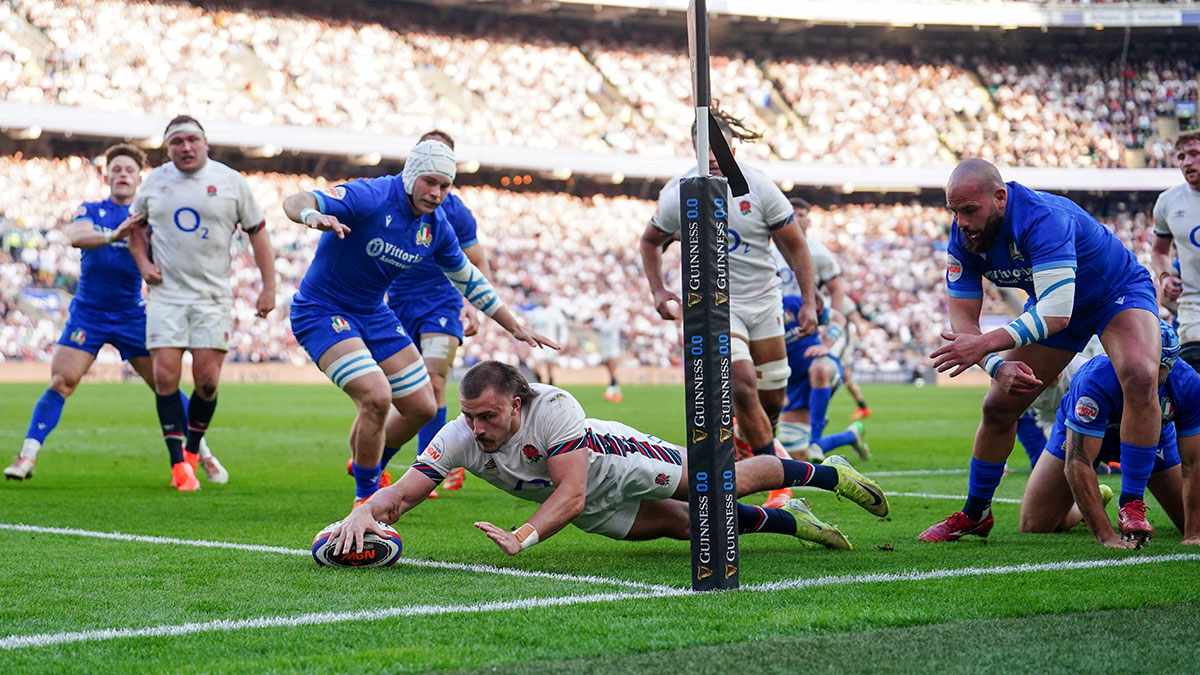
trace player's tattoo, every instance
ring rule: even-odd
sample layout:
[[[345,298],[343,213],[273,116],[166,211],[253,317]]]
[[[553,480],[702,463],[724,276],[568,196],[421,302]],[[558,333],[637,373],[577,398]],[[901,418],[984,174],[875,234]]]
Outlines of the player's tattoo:
[[[1067,458],[1068,462],[1079,462],[1090,465],[1091,461],[1087,454],[1083,448],[1083,437],[1079,434],[1073,433],[1067,435],[1068,439]]]

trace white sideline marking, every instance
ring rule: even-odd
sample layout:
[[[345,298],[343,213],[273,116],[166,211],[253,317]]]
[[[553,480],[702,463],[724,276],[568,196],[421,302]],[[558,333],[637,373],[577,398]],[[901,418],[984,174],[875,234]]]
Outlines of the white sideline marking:
[[[0,523],[0,530],[6,530],[68,535],[143,543],[184,545],[188,546],[307,556],[311,555],[311,550],[204,540],[189,540],[176,538],[129,534],[114,532],[109,533],[70,528],[56,528],[17,524]],[[612,585],[654,591],[676,589],[674,587],[592,575],[574,575],[558,573],[531,571],[487,565],[446,562],[401,557],[396,563],[420,567],[436,568],[573,582]]]
[[[964,468],[956,468],[954,469],[932,469],[910,470],[880,471],[869,471],[869,477],[884,476],[918,476],[941,475],[955,475],[968,474],[970,469]],[[1007,467],[1006,474],[1030,473],[1031,469],[1027,467]]]
[[[892,492],[886,492],[888,497],[898,496],[937,499],[951,499],[965,501],[966,495],[953,495],[926,493]],[[1021,500],[1017,499],[993,497],[992,502],[1020,504]]]
[[[657,597],[678,597],[692,594],[691,589],[658,586],[658,590],[643,592],[620,592],[484,603],[476,605],[417,605],[345,612],[310,613],[291,617],[282,616],[121,629],[108,629],[73,632],[15,635],[0,639],[0,648],[5,650],[124,638],[174,636],[203,632],[325,624],[355,621],[371,621],[403,616],[423,616],[543,608]],[[1157,563],[1200,560],[1200,554],[1173,554],[1161,556],[1137,556],[1119,559],[1013,565],[989,568],[964,568],[890,574],[832,576],[748,585],[742,588],[746,593],[823,586],[899,581],[920,581],[956,577],[1083,569]]]

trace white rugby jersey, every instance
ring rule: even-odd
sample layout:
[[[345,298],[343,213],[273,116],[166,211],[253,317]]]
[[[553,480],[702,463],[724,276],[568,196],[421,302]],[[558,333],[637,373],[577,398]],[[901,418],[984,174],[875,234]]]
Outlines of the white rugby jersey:
[[[781,190],[761,171],[749,166],[742,166],[742,171],[747,181],[749,193],[736,199],[728,194],[729,256],[730,297],[732,301],[755,299],[780,284],[775,263],[769,250],[772,228],[785,224],[793,218],[793,207]],[[686,173],[672,179],[660,192],[657,210],[650,223],[660,230],[668,234],[680,231],[681,225],[679,180],[698,174],[695,167]]]
[[[603,354],[615,353],[620,351],[621,336],[621,324],[612,318],[604,317],[593,320],[592,324],[598,334],[600,352]]]
[[[163,282],[149,287],[150,299],[177,302],[225,300],[231,298],[231,242],[237,226],[251,233],[264,222],[264,216],[245,179],[239,172],[210,158],[202,168],[190,174],[181,171],[170,162],[155,168],[141,185],[131,206],[131,214],[148,214],[153,260],[162,270]]]
[[[1156,202],[1153,213],[1155,223],[1154,230],[1156,235],[1169,235],[1173,237],[1180,264],[1180,272],[1183,284],[1181,301],[1189,297],[1196,299],[1200,294],[1200,242],[1200,236],[1193,235],[1193,231],[1200,226],[1200,191],[1193,190],[1187,183],[1181,183],[1161,193]]]
[[[829,281],[842,274],[842,269],[831,251],[818,241],[808,238],[807,243],[812,265],[815,285],[819,288]],[[772,245],[771,250],[774,261],[777,267],[777,273],[781,280],[781,290],[783,295],[803,296],[793,271],[777,247]]]
[[[416,460],[414,467],[439,484],[452,469],[460,466],[498,488],[517,497],[539,503],[544,502],[555,490],[546,465],[548,458],[565,452],[580,451],[590,452],[587,485],[588,495],[598,491],[602,485],[614,485],[628,468],[625,455],[637,454],[677,465],[683,460],[678,448],[653,436],[639,432],[621,423],[586,418],[583,409],[567,391],[548,385],[530,384],[537,395],[522,411],[522,426],[507,443],[494,453],[484,452],[476,443],[472,432],[462,416],[444,426]]]

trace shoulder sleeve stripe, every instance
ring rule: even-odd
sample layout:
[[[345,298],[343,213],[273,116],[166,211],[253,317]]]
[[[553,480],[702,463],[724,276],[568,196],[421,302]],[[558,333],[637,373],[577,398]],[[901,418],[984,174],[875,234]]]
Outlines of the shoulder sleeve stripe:
[[[263,229],[266,224],[265,220],[256,225],[249,227],[243,227],[243,230],[248,234],[253,234]]]
[[[782,228],[794,220],[794,215],[788,215],[785,219],[769,227],[770,231],[775,231]]]
[[[547,457],[553,457],[558,455],[576,450],[583,445],[585,436],[580,438],[574,439],[550,448],[547,453]]]
[[[317,204],[317,210],[321,212],[321,213],[325,213],[325,201],[319,190],[310,190],[309,193],[315,197]]]
[[[1049,261],[1033,266],[1032,271],[1035,273],[1046,270],[1065,268],[1073,270],[1077,270],[1077,265],[1075,260],[1057,260],[1055,261]]]
[[[1076,432],[1090,437],[1103,438],[1105,435],[1105,431],[1092,429],[1083,426],[1071,420],[1067,420],[1065,424],[1067,427]]]
[[[975,299],[982,298],[983,296],[982,290],[967,290],[948,288],[947,291],[948,295],[953,298],[970,299]]]
[[[446,477],[432,467],[422,462],[417,462],[412,465],[414,469],[420,472],[435,482],[440,484]]]

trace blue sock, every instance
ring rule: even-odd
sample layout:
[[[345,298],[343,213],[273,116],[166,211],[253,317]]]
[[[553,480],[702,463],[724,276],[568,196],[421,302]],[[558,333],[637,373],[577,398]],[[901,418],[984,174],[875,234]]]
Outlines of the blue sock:
[[[353,463],[352,468],[356,484],[356,499],[368,498],[378,490],[378,484],[382,471],[381,466],[377,465],[373,467],[361,467],[357,463]]]
[[[381,471],[385,469],[392,458],[400,451],[401,447],[391,447],[385,446],[383,451],[382,460],[380,467]]]
[[[971,520],[982,521],[990,511],[991,501],[1003,475],[1005,463],[999,463],[985,462],[972,457],[969,476],[968,495],[963,511]]]
[[[837,470],[833,466],[815,465],[807,462],[785,459],[780,459],[783,466],[784,480],[782,487],[790,487],[808,485],[831,491],[835,490],[839,481]]]
[[[180,389],[179,394],[183,408],[185,412],[185,417],[187,414],[189,409],[190,401],[189,397]]]
[[[27,432],[26,437],[42,443],[48,435],[57,425],[60,419],[65,399],[61,394],[51,388],[47,388],[43,393],[35,405]]]
[[[438,407],[435,416],[420,429],[418,433],[418,446],[415,454],[420,455],[446,423],[446,406]]]
[[[1121,441],[1120,445],[1121,479],[1121,492],[1118,505],[1123,506],[1130,501],[1143,500],[1146,484],[1153,470],[1157,450],[1157,446],[1138,446]]]
[[[823,452],[828,453],[832,450],[845,445],[851,445],[856,441],[854,433],[848,430],[819,439],[816,443],[822,448]]]
[[[811,430],[811,441],[816,442],[822,437],[824,429],[828,421],[827,411],[832,394],[832,388],[824,387],[822,388],[812,388],[809,397],[810,420]]]
[[[1046,445],[1046,438],[1033,415],[1027,412],[1018,420],[1017,429],[1017,437],[1030,459],[1031,468],[1036,465],[1037,460]]]
[[[797,532],[794,516],[780,508],[767,508],[743,504],[737,502],[738,512],[738,534],[745,534],[755,532],[763,532],[793,535]]]

